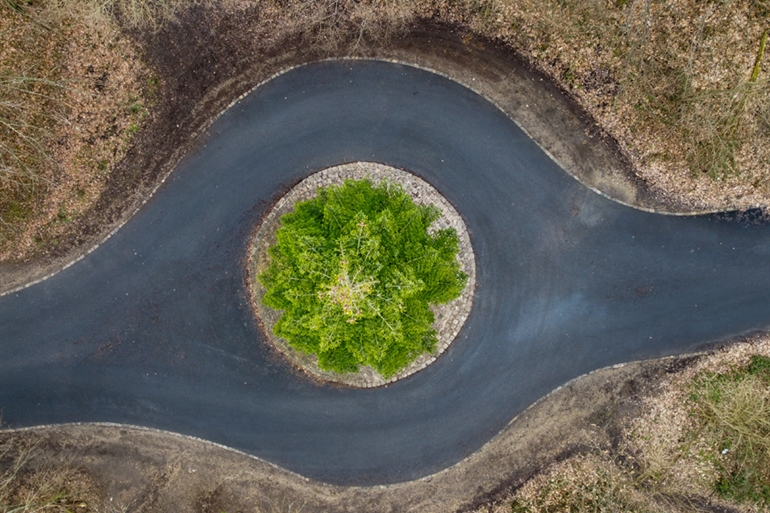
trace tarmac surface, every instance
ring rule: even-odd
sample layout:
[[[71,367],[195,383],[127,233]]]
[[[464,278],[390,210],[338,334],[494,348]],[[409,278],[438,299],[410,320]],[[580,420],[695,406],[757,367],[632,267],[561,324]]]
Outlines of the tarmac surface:
[[[559,167],[501,111],[475,93],[443,77],[408,66],[374,61],[335,61],[302,66],[269,81],[226,111],[156,194],[132,220],[86,258],[41,283],[0,298],[0,409],[4,423],[10,428],[69,422],[113,422],[152,427],[203,438],[250,453],[307,477],[338,484],[373,485],[407,481],[432,474],[471,455],[532,402],[575,377],[617,363],[692,351],[704,345],[770,326],[770,225],[759,216],[728,214],[682,217],[653,214],[620,205],[586,188]],[[387,387],[363,390],[318,384],[298,374],[269,347],[253,318],[245,283],[250,234],[272,201],[313,171],[352,161],[373,161],[408,170],[434,185],[465,218],[477,259],[477,288],[473,311],[455,343],[429,368]]]

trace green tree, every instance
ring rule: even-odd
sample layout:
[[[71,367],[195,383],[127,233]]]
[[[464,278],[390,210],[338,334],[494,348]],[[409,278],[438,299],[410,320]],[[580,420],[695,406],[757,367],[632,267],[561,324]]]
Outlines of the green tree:
[[[277,243],[269,249],[272,264],[258,278],[267,290],[261,302],[267,306],[284,312],[274,328],[275,334],[285,339],[295,350],[317,355],[319,368],[340,373],[357,371],[360,365],[368,365],[387,378],[392,377],[423,353],[434,351],[437,343],[436,331],[430,326],[435,318],[428,305],[446,303],[459,296],[467,280],[467,275],[461,271],[457,259],[459,241],[456,231],[450,228],[428,232],[428,227],[441,215],[438,207],[418,205],[396,184],[383,182],[376,186],[369,180],[346,180],[343,185],[320,188],[315,198],[296,204],[294,211],[281,217],[281,227],[277,231]]]

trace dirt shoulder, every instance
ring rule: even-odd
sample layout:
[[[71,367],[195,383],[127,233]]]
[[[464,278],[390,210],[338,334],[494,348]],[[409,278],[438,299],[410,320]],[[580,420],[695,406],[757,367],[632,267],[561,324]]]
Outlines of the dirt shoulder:
[[[503,110],[577,179],[599,192],[624,203],[662,212],[679,212],[683,206],[652,194],[638,178],[613,139],[607,136],[557,83],[530,67],[513,50],[476,37],[465,27],[424,21],[411,26],[407,32],[385,44],[357,42],[354,49],[344,47],[330,53],[308,49],[305,40],[294,32],[270,38],[270,27],[261,25],[258,11],[251,17],[239,10],[215,12],[198,7],[185,13],[179,23],[169,23],[159,32],[134,33],[145,63],[161,79],[153,105],[123,158],[111,172],[98,199],[90,209],[68,223],[65,231],[29,260],[0,262],[0,292],[7,292],[39,280],[78,260],[125,223],[152,195],[187,152],[194,151],[196,138],[233,100],[284,69],[325,58],[342,56],[394,60],[426,68],[447,76],[479,92]],[[189,26],[208,27],[208,30],[188,30]]]
[[[390,46],[370,51],[372,56],[416,65],[442,74],[479,93],[492,102],[512,119],[568,172],[588,187],[622,203],[660,212],[678,213],[683,211],[683,205],[671,203],[662,197],[655,196],[634,174],[631,164],[623,154],[616,141],[607,135],[558,83],[538,71],[511,49],[462,29],[445,25],[426,25],[415,29],[406,37],[393,41]]]
[[[133,512],[177,511],[201,513],[213,511],[389,512],[432,512],[473,511],[504,499],[543,469],[576,455],[611,449],[617,445],[622,426],[629,420],[639,415],[647,399],[658,393],[662,380],[686,371],[702,359],[702,354],[640,362],[599,370],[575,380],[547,396],[518,416],[483,448],[452,467],[423,479],[401,484],[365,488],[332,486],[312,481],[255,458],[203,441],[153,430],[117,425],[69,425],[0,432],[0,443],[12,437],[38,448],[36,459],[65,462],[93,477],[103,501]]]

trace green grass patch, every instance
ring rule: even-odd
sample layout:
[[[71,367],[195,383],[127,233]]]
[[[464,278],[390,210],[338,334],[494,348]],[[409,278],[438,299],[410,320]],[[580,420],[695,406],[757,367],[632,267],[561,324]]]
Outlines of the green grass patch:
[[[276,244],[269,250],[271,265],[258,278],[267,291],[261,302],[284,313],[274,327],[275,334],[286,339],[291,347],[304,353],[317,355],[319,368],[340,373],[355,372],[362,365],[370,366],[386,378],[396,374],[420,355],[435,350],[438,338],[431,325],[435,318],[428,305],[445,303],[459,296],[467,280],[467,275],[461,271],[457,258],[459,242],[456,230],[449,228],[429,232],[428,227],[441,216],[438,207],[418,205],[398,185],[384,182],[376,186],[369,180],[346,180],[343,185],[320,188],[315,199],[297,203],[293,212],[282,216]]]
[[[770,357],[754,355],[747,366],[724,373],[703,375],[695,381],[691,397],[693,414],[698,419],[698,425],[721,451],[723,455],[715,461],[720,476],[714,484],[714,489],[720,496],[740,502],[747,502],[766,507],[770,505]]]

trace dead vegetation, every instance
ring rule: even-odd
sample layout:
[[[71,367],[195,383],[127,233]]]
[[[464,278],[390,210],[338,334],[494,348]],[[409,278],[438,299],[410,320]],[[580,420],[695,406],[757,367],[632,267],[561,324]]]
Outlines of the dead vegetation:
[[[596,446],[547,469],[527,482],[507,499],[481,511],[497,513],[507,511],[518,513],[583,512],[652,512],[767,511],[770,504],[770,338],[766,335],[705,357],[681,372],[673,373],[642,397],[641,415],[622,420],[616,440],[601,442],[598,436]],[[596,417],[597,427],[605,428],[617,420]]]
[[[767,122],[770,111],[770,78],[762,44],[768,27],[770,4],[763,0],[739,0],[732,2],[698,2],[694,0],[655,2],[648,0],[589,1],[569,0],[491,0],[470,2],[468,21],[477,32],[491,35],[522,51],[528,59],[562,84],[630,155],[639,175],[656,193],[685,209],[745,208],[767,204],[770,195],[770,133]]]
[[[362,41],[370,43],[374,40],[384,45],[395,34],[401,33],[414,18],[418,0],[355,1],[345,0],[295,0],[288,3],[287,14],[289,21],[302,33],[307,44],[332,52],[337,51],[344,45],[346,52],[354,52]]]
[[[556,80],[613,136],[635,164],[636,174],[662,199],[685,210],[741,208],[770,205],[770,76],[765,52],[770,6],[767,0],[736,0],[729,2],[626,0],[88,0],[4,0],[0,4],[0,190],[0,261],[20,261],[41,253],[71,230],[69,222],[87,214],[105,189],[108,178],[142,124],[162,81],[140,63],[133,40],[124,34],[156,31],[190,8],[243,12],[244,18],[257,13],[265,48],[293,34],[301,34],[302,47],[317,54],[350,54],[405,33],[411,23],[424,19],[442,21],[508,45]]]
[[[3,35],[0,47],[0,166],[0,261],[18,260],[30,257],[47,242],[65,233],[71,220],[87,211],[99,198],[112,167],[122,156],[145,115],[152,88],[142,81],[152,79],[139,62],[132,44],[119,33],[117,26],[85,2],[15,4],[13,0],[0,3],[0,31]]]
[[[10,438],[0,445],[0,513],[78,513],[119,512],[113,508],[105,509],[97,507],[100,501],[93,481],[87,474],[64,463],[40,461],[38,448]]]

